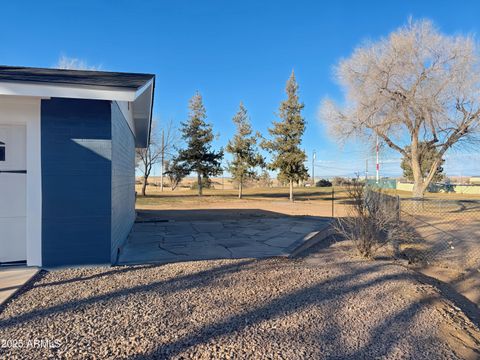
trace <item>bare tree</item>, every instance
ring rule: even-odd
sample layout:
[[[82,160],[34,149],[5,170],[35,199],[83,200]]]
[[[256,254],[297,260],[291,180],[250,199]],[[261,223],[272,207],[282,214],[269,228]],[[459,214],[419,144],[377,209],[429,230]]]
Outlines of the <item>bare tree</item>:
[[[163,128],[161,130],[161,135],[159,140],[159,135],[157,132],[157,122],[153,121],[149,147],[136,150],[137,160],[137,167],[142,174],[143,179],[142,184],[142,195],[145,196],[149,178],[153,169],[156,164],[161,164],[161,175],[163,179],[165,160],[165,156],[170,157],[171,153],[170,152],[173,146],[175,139],[175,130],[171,121]]]
[[[166,170],[166,165],[167,159],[173,157],[172,151],[175,143],[178,139],[178,137],[172,121],[170,120],[168,124],[163,128],[161,130],[160,146],[161,156],[160,162],[161,166],[161,192],[164,188],[164,177]]]
[[[151,172],[155,164],[159,163],[161,158],[161,152],[160,148],[156,142],[155,139],[151,139],[150,143],[147,148],[141,148],[136,150],[137,158],[137,166],[142,173],[143,180],[142,181],[142,195],[146,197],[146,189],[148,184],[148,180],[151,174]]]
[[[379,136],[392,149],[398,152],[410,161],[414,180],[414,197],[421,197],[434,177],[446,151],[453,147],[478,139],[480,124],[480,59],[474,39],[468,36],[447,36],[439,32],[429,20],[409,21],[408,25],[397,30],[378,42],[370,43],[356,49],[350,58],[341,61],[337,68],[336,76],[345,93],[345,105],[340,107],[328,99],[323,102],[320,115],[335,135],[343,140],[356,136],[362,136],[367,139]],[[422,176],[420,159],[422,141],[439,149],[426,175]]]

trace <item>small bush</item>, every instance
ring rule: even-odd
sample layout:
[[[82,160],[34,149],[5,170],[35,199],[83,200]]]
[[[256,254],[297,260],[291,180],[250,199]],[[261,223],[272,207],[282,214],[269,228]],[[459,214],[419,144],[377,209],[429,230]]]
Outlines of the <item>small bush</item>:
[[[347,186],[347,193],[351,201],[351,205],[347,209],[347,216],[338,219],[334,224],[335,231],[347,240],[352,241],[360,255],[367,258],[371,258],[375,255],[376,251],[391,241],[395,240],[400,236],[401,232],[399,217],[398,198],[384,194],[379,190],[373,190],[364,186],[365,185],[355,180],[352,184]]]
[[[324,179],[322,179],[317,182],[316,183],[316,187],[330,187],[332,186],[332,182],[329,182],[331,181]]]
[[[208,189],[212,188],[212,184],[213,186],[211,179],[202,177],[202,188],[204,189]],[[197,190],[198,188],[198,182],[196,181],[192,183],[190,187],[193,190]]]
[[[334,177],[332,181],[333,185],[336,186],[349,186],[356,182],[356,179],[352,179],[341,177]]]

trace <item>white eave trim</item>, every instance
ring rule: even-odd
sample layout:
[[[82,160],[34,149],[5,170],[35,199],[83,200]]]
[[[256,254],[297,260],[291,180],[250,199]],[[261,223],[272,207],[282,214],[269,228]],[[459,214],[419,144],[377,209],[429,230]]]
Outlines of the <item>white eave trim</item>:
[[[138,110],[132,112],[134,125],[136,129],[135,136],[140,136],[144,139],[136,139],[138,147],[147,147],[150,138],[154,84],[154,77],[138,89],[119,88],[100,86],[64,84],[54,83],[42,83],[8,82],[0,81],[0,95],[39,98],[67,98],[118,101],[123,101],[132,104],[133,108]]]
[[[147,88],[151,81],[150,81],[138,90],[132,89],[97,86],[73,85],[68,84],[30,83],[0,82],[0,95],[26,96],[39,97],[51,97],[68,98],[89,99],[100,100],[133,101]]]
[[[147,89],[152,85],[154,80],[152,79],[151,79],[144,85],[138,89],[136,90],[135,94],[135,98],[137,98],[139,96]]]

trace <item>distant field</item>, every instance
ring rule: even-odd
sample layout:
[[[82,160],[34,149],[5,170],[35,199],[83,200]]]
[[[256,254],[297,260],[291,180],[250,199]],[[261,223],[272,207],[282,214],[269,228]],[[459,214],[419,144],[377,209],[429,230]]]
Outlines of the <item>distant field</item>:
[[[182,201],[187,201],[191,198],[198,198],[198,191],[182,188],[174,191],[166,187],[162,193],[159,186],[147,186],[147,197],[142,199],[146,201],[161,196],[163,201],[177,200]],[[288,200],[289,192],[289,188],[276,187],[274,188],[247,188],[243,190],[243,195],[244,199],[267,200]],[[294,188],[295,200],[300,201],[322,200],[331,199],[332,193],[332,187],[318,188],[301,187],[303,188]],[[238,199],[238,190],[234,189],[203,189],[203,198],[207,199],[211,198],[234,199]],[[141,185],[136,185],[137,194],[141,192]]]
[[[183,210],[232,209],[246,209],[273,212],[290,215],[329,216],[335,215],[340,216],[345,213],[345,202],[347,198],[345,188],[339,187],[333,187],[335,202],[332,210],[332,187],[321,188],[317,187],[299,187],[294,189],[295,195],[295,201],[292,205],[288,200],[288,188],[284,187],[254,188],[245,188],[243,199],[238,199],[238,190],[231,188],[222,189],[217,186],[215,189],[204,189],[204,195],[200,198],[195,190],[185,187],[177,188],[174,192],[167,186],[162,193],[159,186],[147,186],[147,197],[141,196],[141,185],[137,185],[137,209],[152,210]],[[450,193],[431,193],[424,197],[433,199],[470,200],[480,200],[480,195],[470,195]],[[405,191],[391,190],[385,190],[387,194],[398,195],[402,198],[411,198],[411,193]]]
[[[332,216],[332,188],[295,188],[295,203],[289,202],[289,188],[245,188],[243,199],[238,199],[238,190],[205,189],[202,197],[197,196],[197,190],[183,189],[172,191],[166,187],[162,193],[159,187],[152,186],[147,188],[147,197],[139,195],[137,199],[137,209],[150,210],[210,210],[217,209],[257,210],[261,212],[269,212],[289,215]],[[336,202],[346,198],[343,190],[336,188],[335,193]],[[141,186],[137,186],[137,194],[141,193]]]

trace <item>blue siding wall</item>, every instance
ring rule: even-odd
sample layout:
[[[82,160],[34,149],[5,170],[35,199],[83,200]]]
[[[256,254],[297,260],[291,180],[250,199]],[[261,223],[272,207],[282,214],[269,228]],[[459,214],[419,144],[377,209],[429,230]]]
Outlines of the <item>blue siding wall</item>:
[[[112,188],[111,192],[112,196],[111,242],[112,246],[111,251],[111,260],[114,264],[117,259],[117,253],[119,248],[127,238],[135,220],[135,142],[134,137],[125,119],[116,102],[112,102]]]
[[[110,101],[66,99],[53,98],[49,100],[42,100],[41,108],[42,188],[42,261],[44,266],[71,264],[109,263],[111,256],[111,186],[112,182],[111,149],[111,106]]]

